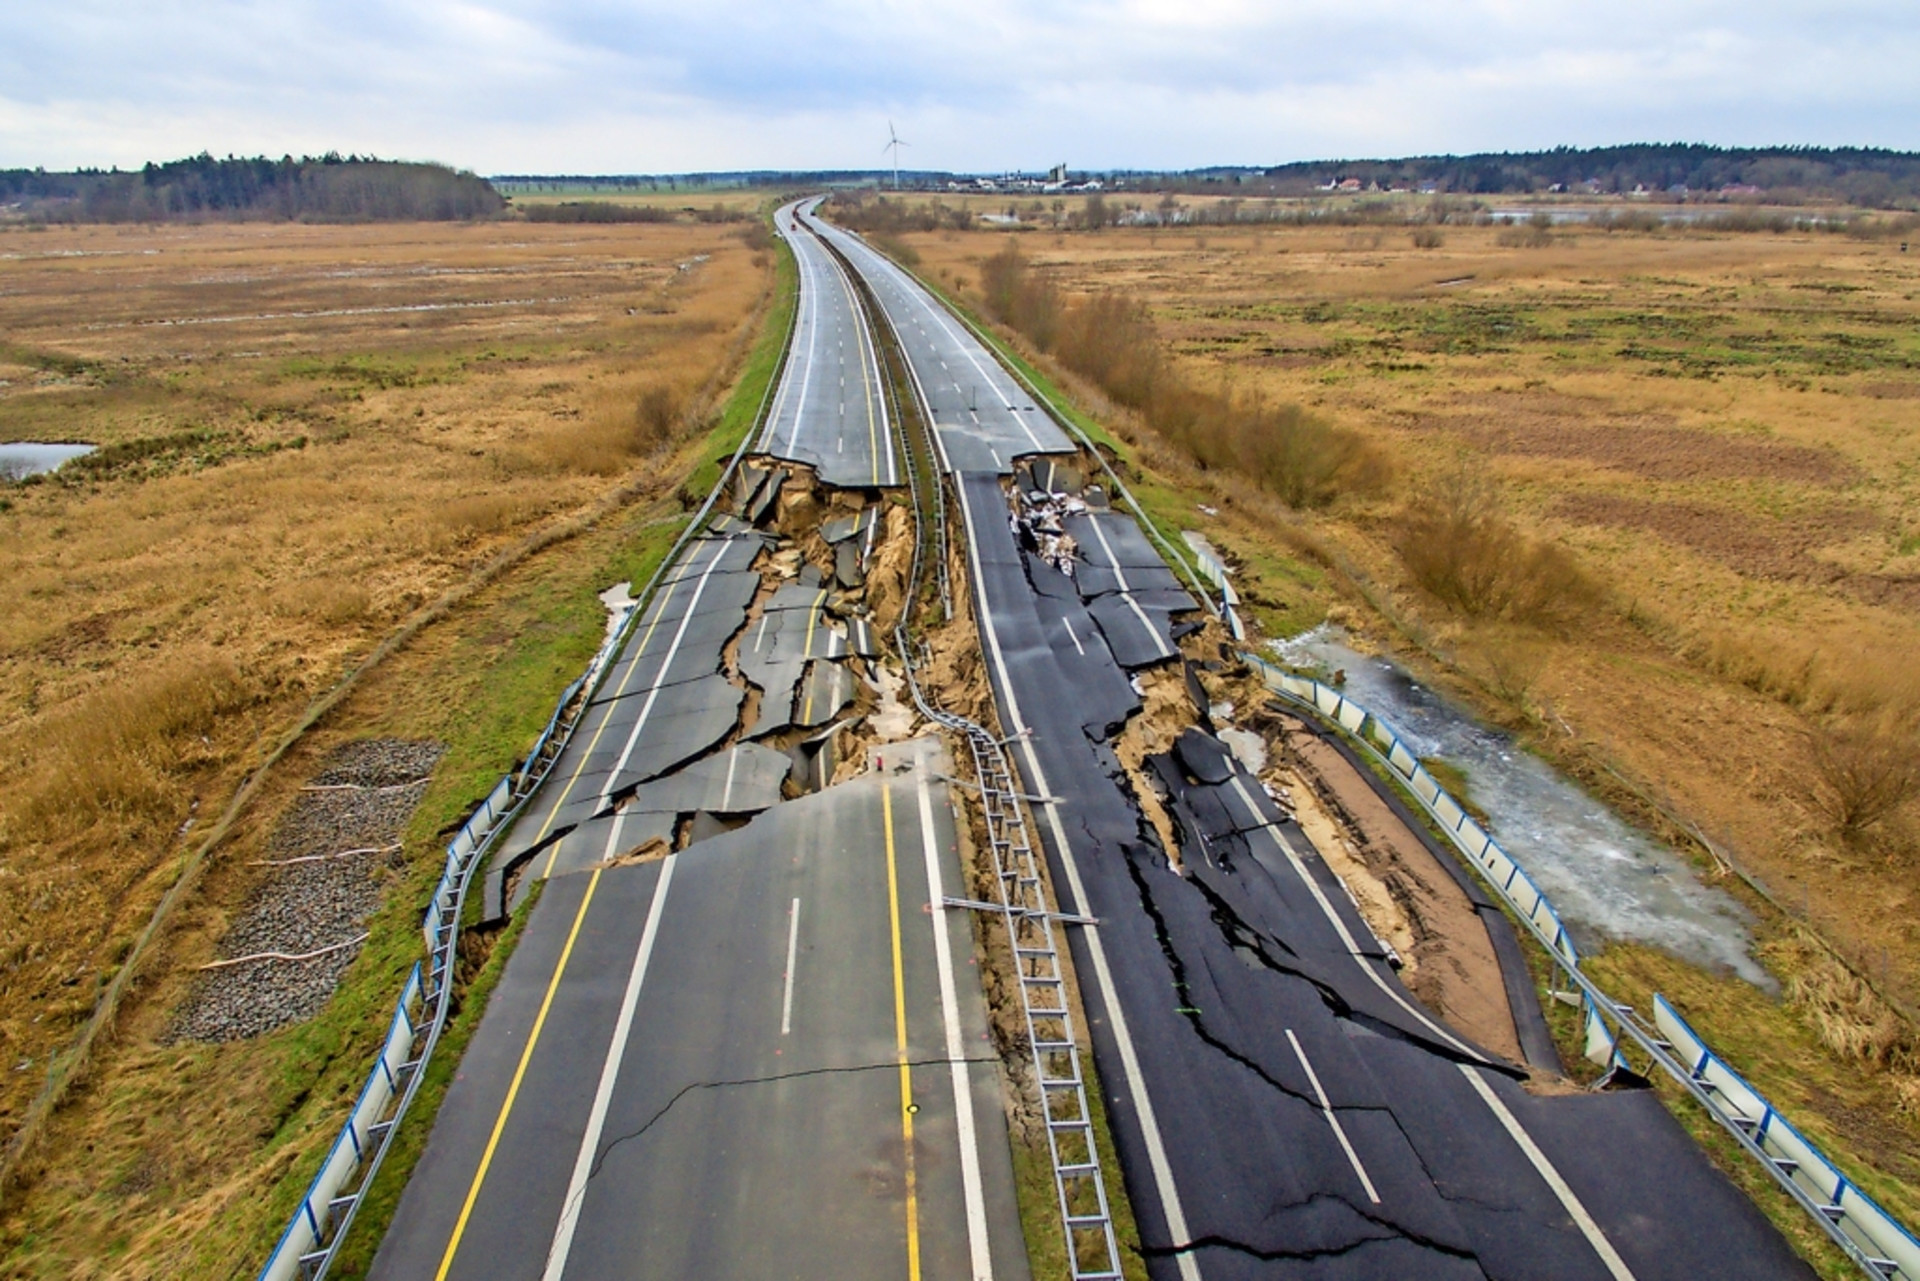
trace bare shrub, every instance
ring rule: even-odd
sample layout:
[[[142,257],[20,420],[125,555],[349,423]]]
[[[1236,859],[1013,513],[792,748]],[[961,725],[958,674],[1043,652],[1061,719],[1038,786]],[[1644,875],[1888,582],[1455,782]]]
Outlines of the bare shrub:
[[[1508,518],[1494,482],[1464,462],[1418,494],[1400,519],[1398,542],[1401,557],[1415,581],[1432,595],[1469,617],[1541,624],[1566,619],[1593,601],[1597,591],[1569,553],[1557,546],[1526,537]]]
[[[1524,223],[1512,225],[1502,229],[1496,236],[1496,242],[1503,247],[1528,248],[1544,248],[1554,243],[1553,225],[1551,217],[1544,213],[1536,213]]]
[[[1811,739],[1812,797],[1816,810],[1831,824],[1835,834],[1845,842],[1856,841],[1920,793],[1920,745],[1913,736],[1877,728],[1837,725],[1816,732]]]
[[[205,741],[222,718],[247,706],[257,695],[256,687],[230,662],[214,653],[191,654],[95,691],[56,711],[34,730],[34,768],[17,795],[17,813],[28,828],[76,831],[105,816],[150,820],[171,815],[178,774],[206,758]]]
[[[637,397],[634,411],[635,453],[649,452],[672,440],[677,433],[682,408],[681,399],[674,389],[664,384],[657,383],[645,387]]]
[[[1417,249],[1437,249],[1444,245],[1444,236],[1438,227],[1417,227],[1410,235],[1411,245]]]
[[[543,447],[542,457],[557,469],[590,475],[611,476],[625,472],[637,458],[648,456],[674,440],[679,433],[685,400],[678,390],[666,382],[652,382],[635,389],[631,384],[606,384],[593,393],[579,421]]]
[[[898,235],[890,232],[874,232],[869,235],[870,242],[888,256],[908,267],[918,267],[921,257],[915,249]]]
[[[1484,646],[1482,661],[1486,687],[1503,703],[1523,715],[1531,715],[1531,696],[1543,666],[1542,654],[1538,648],[1512,638],[1499,638]]]

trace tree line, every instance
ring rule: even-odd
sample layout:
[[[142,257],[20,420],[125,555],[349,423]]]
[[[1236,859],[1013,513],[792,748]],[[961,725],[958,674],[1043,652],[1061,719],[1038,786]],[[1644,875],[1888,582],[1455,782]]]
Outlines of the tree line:
[[[1611,194],[1645,192],[1697,195],[1734,191],[1780,199],[1838,199],[1863,206],[1902,207],[1920,202],[1920,153],[1857,147],[1787,147],[1733,148],[1691,143],[1642,143],[1592,148],[1558,147],[1543,151],[1299,162],[1250,171],[1194,172],[1186,183],[1217,191],[1222,183],[1295,193],[1350,179],[1385,188],[1430,186],[1439,191],[1472,196],[1545,192],[1555,188]]]
[[[0,169],[0,207],[12,205],[15,215],[44,222],[156,222],[204,220],[449,221],[496,217],[506,207],[503,199],[483,178],[439,164],[391,161],[355,156],[217,158],[204,153],[187,159],[148,164],[138,171],[83,169],[70,172]]]

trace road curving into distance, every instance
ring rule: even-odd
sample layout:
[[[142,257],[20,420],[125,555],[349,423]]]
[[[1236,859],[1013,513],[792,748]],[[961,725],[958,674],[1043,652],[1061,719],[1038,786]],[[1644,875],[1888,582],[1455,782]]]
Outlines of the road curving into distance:
[[[968,914],[937,907],[964,884],[942,743],[841,738],[876,708],[875,654],[860,600],[899,467],[867,324],[837,260],[792,227],[790,210],[780,216],[802,266],[798,334],[761,443],[768,458],[740,470],[728,512],[685,546],[590,698],[579,727],[487,870],[487,905],[498,915],[546,884],[445,1099],[371,1270],[375,1279],[523,1278],[950,1277],[1023,1281],[1029,1276],[1015,1195],[998,1054],[990,1038]],[[802,532],[832,545],[833,567],[804,563],[788,528],[838,488],[846,501]],[[825,488],[778,462],[807,462]]]

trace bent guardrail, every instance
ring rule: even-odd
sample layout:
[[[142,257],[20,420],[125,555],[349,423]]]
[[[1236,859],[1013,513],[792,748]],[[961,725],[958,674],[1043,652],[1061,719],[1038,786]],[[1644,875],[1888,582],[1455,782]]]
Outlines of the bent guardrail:
[[[1915,1256],[1901,1251],[1914,1243],[1911,1234],[1855,1188],[1689,1029],[1662,997],[1656,995],[1656,1029],[1642,1026],[1631,1007],[1614,1001],[1580,970],[1579,954],[1557,914],[1534,882],[1425,770],[1389,724],[1329,686],[1242,652],[1270,689],[1339,730],[1388,767],[1555,962],[1564,978],[1577,988],[1585,1026],[1585,1055],[1600,1065],[1649,1078],[1657,1067],[1681,1086],[1802,1208],[1867,1275],[1879,1281],[1920,1281]],[[1621,1050],[1629,1040],[1648,1058],[1645,1071],[1632,1067]]]

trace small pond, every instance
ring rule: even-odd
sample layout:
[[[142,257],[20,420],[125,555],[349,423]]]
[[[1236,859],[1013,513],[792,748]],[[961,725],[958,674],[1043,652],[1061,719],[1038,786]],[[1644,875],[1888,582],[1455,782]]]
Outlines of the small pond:
[[[52,471],[73,458],[92,452],[97,447],[87,444],[24,442],[0,443],[0,481],[15,481],[28,476]]]

